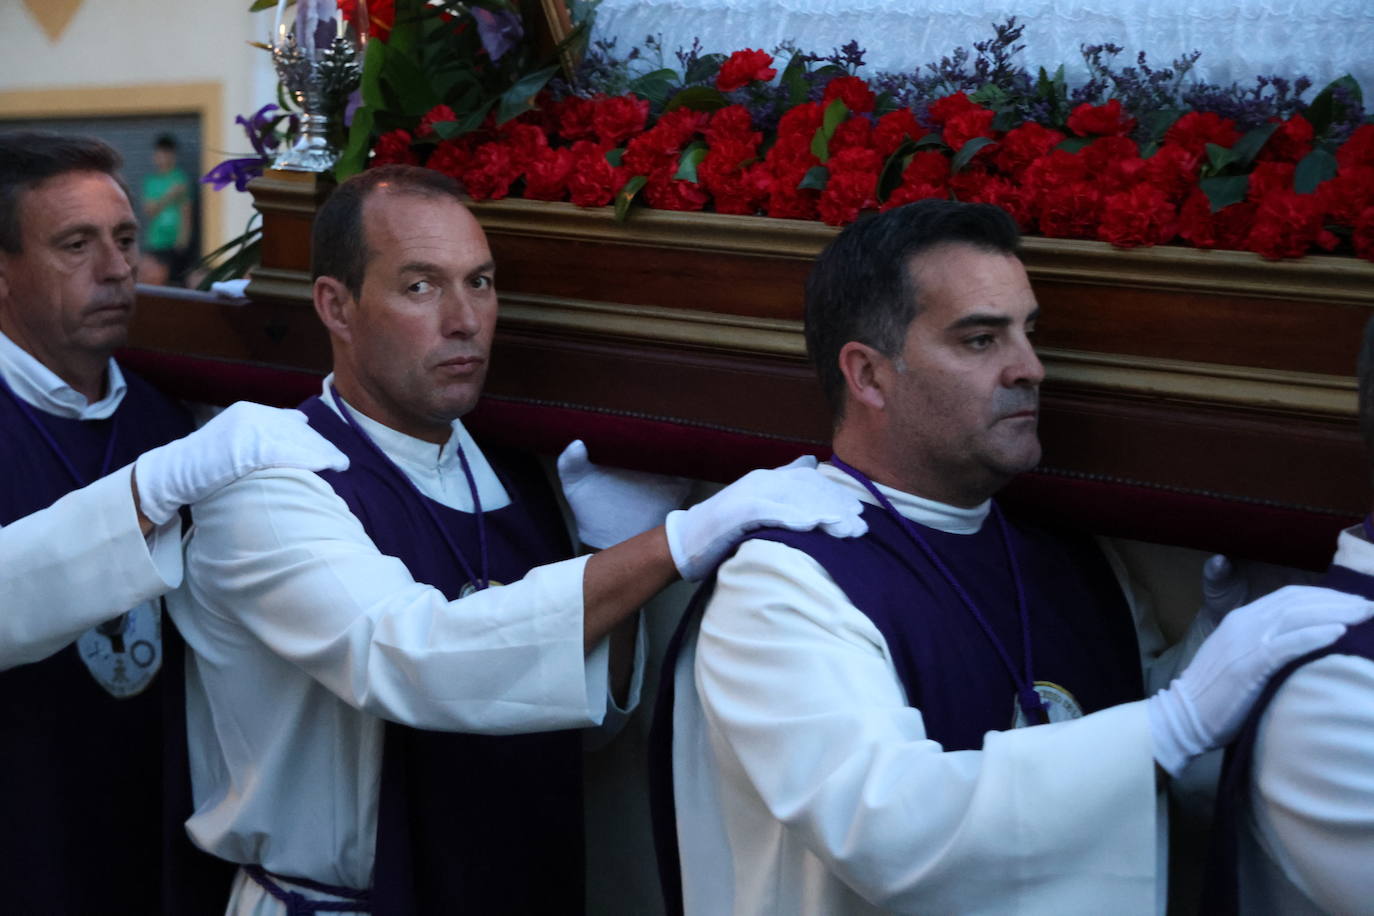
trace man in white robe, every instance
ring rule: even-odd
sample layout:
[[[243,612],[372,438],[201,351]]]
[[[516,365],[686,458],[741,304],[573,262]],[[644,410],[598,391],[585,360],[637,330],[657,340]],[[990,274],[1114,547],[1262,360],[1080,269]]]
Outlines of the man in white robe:
[[[603,552],[534,568],[520,580],[450,598],[383,552],[331,484],[311,473],[287,470],[248,475],[197,506],[196,528],[187,547],[186,582],[168,604],[192,651],[188,676],[189,735],[196,811],[187,828],[200,847],[241,866],[228,909],[238,913],[283,913],[285,894],[320,900],[367,898],[378,853],[379,792],[386,721],[436,731],[506,735],[598,726],[634,705],[640,676],[633,614],[642,603],[678,575],[698,576],[746,526],[777,523],[857,533],[859,504],[804,466],[750,475],[706,503],[669,516],[666,531],[640,488],[587,484],[588,466],[574,454],[560,463],[581,479],[567,493],[580,530],[600,532]],[[511,495],[460,420],[480,396],[496,317],[495,268],[482,229],[460,201],[456,183],[430,170],[390,167],[370,170],[340,186],[317,215],[314,231],[315,306],[334,343],[334,368],[312,409],[330,424],[344,420],[379,449],[392,482],[416,489],[435,514],[493,515],[513,505]],[[478,556],[455,549],[453,562],[479,566]],[[520,854],[520,850],[490,848],[492,862]],[[566,901],[565,913],[579,911],[581,899]],[[608,649],[609,633],[629,636]]]
[[[961,693],[976,696],[976,683],[944,683],[940,708],[919,708],[909,696],[909,666],[867,604],[839,587],[816,537],[804,553],[784,537],[747,541],[721,567],[698,630],[687,629],[674,675],[672,774],[684,909],[692,914],[1083,913],[1151,914],[1162,911],[1164,844],[1156,788],[1162,770],[1172,774],[1231,735],[1266,676],[1289,659],[1334,639],[1372,608],[1358,599],[1287,589],[1228,616],[1172,685],[1144,702],[1124,702],[1084,715],[1071,680],[1063,686],[1034,679],[1028,647],[1001,630],[1007,676],[991,651],[991,677],[1005,686],[1005,712],[969,750],[947,750],[929,735],[931,717],[958,723]],[[979,536],[997,513],[989,500],[1009,479],[1038,462],[1037,393],[1043,372],[1030,341],[1039,309],[1016,253],[1016,230],[1004,213],[985,206],[928,200],[846,228],[821,257],[807,285],[807,342],[836,416],[834,464],[822,472],[858,496],[898,531],[916,526],[941,545]],[[907,632],[966,623],[979,601],[966,598],[945,608],[911,604]],[[1051,586],[1020,605],[1022,632],[1060,616]],[[1148,691],[1171,673],[1167,662],[1142,678]],[[954,590],[978,595],[987,583],[965,578]],[[911,578],[911,595],[923,595],[927,579]],[[1036,577],[1010,560],[1011,577]],[[1090,645],[1079,657],[1085,670],[1095,653]],[[1049,724],[1012,728],[1032,721],[1048,712]],[[1056,647],[1040,642],[1036,658]]]

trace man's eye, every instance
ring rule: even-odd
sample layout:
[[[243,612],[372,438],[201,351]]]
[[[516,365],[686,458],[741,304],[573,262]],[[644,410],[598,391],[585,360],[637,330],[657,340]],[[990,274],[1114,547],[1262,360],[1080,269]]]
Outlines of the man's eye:
[[[433,284],[425,280],[413,282],[407,287],[407,291],[414,294],[424,294],[434,290]]]
[[[117,239],[117,244],[121,250],[127,251],[136,247],[137,243],[137,238],[133,236],[130,236]]]
[[[981,334],[967,339],[966,338],[965,345],[974,350],[984,350],[990,347],[995,341],[995,337],[990,334]]]
[[[67,243],[63,246],[65,250],[74,253],[79,253],[84,251],[88,241],[84,239],[78,239]]]
[[[490,289],[493,284],[492,278],[485,275],[479,275],[471,279],[470,284],[473,288],[481,290]]]

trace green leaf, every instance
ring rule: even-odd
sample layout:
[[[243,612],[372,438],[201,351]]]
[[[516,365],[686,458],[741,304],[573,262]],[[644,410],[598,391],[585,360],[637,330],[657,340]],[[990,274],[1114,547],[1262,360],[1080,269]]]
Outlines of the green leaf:
[[[994,83],[987,83],[968,96],[970,101],[987,108],[997,108],[1006,103],[1009,99],[1008,93]]]
[[[1213,143],[1207,143],[1206,148],[1208,163],[1204,168],[1204,172],[1210,171],[1213,175],[1220,173],[1228,166],[1240,160],[1233,151]]]
[[[1142,114],[1140,119],[1145,131],[1145,137],[1149,140],[1160,140],[1171,126],[1185,113],[1179,109],[1159,109]]]
[[[434,90],[426,72],[419,63],[405,54],[393,50],[388,52],[385,65],[380,75],[383,86],[390,88],[395,100],[395,109],[401,113],[417,117],[422,115],[440,103],[441,99]]]
[[[277,0],[256,0],[250,7],[249,12],[257,12],[268,9],[273,8],[277,5]],[[289,5],[293,4],[294,0]]]
[[[727,58],[726,54],[714,53],[701,56],[684,76],[686,83],[693,83],[702,82],[713,79]]]
[[[1322,149],[1315,149],[1298,163],[1294,178],[1294,190],[1300,193],[1313,193],[1319,185],[1337,175],[1338,162],[1330,152]]]
[[[828,162],[829,156],[829,143],[838,127],[848,116],[849,110],[842,99],[836,98],[829,103],[824,112],[822,124],[818,128],[813,136],[810,151],[823,163]]]
[[[807,100],[808,87],[804,78],[805,72],[806,55],[800,51],[793,54],[781,77],[781,84],[786,87],[788,94],[788,107],[796,107]]]
[[[913,141],[907,139],[891,154],[885,162],[880,174],[877,187],[877,198],[880,202],[884,202],[896,188],[901,185],[903,173],[913,157],[917,147]]]
[[[698,86],[684,89],[672,96],[665,106],[665,111],[671,111],[681,108],[698,111],[709,112],[728,106],[728,101],[720,91],[711,87]]]
[[[656,106],[664,104],[671,93],[676,83],[677,75],[673,70],[664,68],[645,74],[630,82],[628,87],[629,91],[643,98],[647,99]]]
[[[616,221],[622,222],[627,218],[631,204],[636,194],[646,185],[648,180],[646,176],[633,176],[616,195],[614,203]]]
[[[1077,153],[1092,143],[1094,138],[1090,137],[1069,137],[1055,145],[1055,149],[1059,149],[1071,153]]]
[[[491,109],[498,101],[494,98],[486,100],[483,104],[461,116],[457,121],[451,121],[441,122],[434,125],[435,132],[442,139],[452,139],[464,135],[480,128]]]
[[[381,75],[385,68],[388,53],[386,44],[382,42],[368,42],[364,54],[364,62],[360,85],[361,93],[364,104],[372,108],[378,109],[386,107],[380,86]]]
[[[797,189],[808,189],[823,190],[828,182],[829,174],[829,170],[823,166],[812,166],[799,183]]]
[[[625,153],[625,148],[615,148],[606,151],[605,156],[606,161],[614,167],[619,167],[622,163],[623,157]]]
[[[1247,133],[1231,147],[1236,163],[1243,168],[1248,168],[1276,130],[1279,125],[1275,123],[1270,123],[1252,130]]]
[[[998,131],[1005,132],[1009,131],[1019,126],[1024,123],[1024,118],[1014,109],[1007,109],[997,113],[991,123],[991,129]]]
[[[1353,103],[1357,105],[1362,104],[1362,92],[1358,83],[1350,74],[1346,74],[1326,86],[1313,100],[1304,115],[1312,124],[1316,135],[1320,137],[1325,135],[1333,122],[1344,119],[1347,115],[1346,106],[1337,102],[1335,98],[1336,87],[1342,87],[1350,96]]]
[[[531,73],[521,78],[501,95],[496,122],[499,126],[533,108],[535,98],[560,68],[555,65]]]
[[[968,164],[979,151],[990,144],[996,143],[991,138],[983,137],[974,137],[967,141],[954,156],[951,162],[951,173],[958,173]]]
[[[941,134],[937,133],[929,133],[914,142],[916,150],[923,150],[944,148],[946,145]]]
[[[699,140],[691,143],[683,151],[680,157],[679,166],[673,178],[688,181],[694,183],[698,181],[697,168],[707,154],[707,147],[705,142]]]
[[[894,111],[898,110],[899,107],[893,94],[888,91],[884,91],[876,96],[873,114],[876,118],[880,118],[885,115]]]
[[[369,150],[371,146],[374,120],[373,110],[365,106],[356,110],[350,127],[345,147],[333,169],[335,180],[341,182],[365,168]]]
[[[1249,175],[1214,177],[1200,179],[1199,185],[1209,200],[1211,212],[1216,212],[1229,205],[1243,201],[1248,193]]]

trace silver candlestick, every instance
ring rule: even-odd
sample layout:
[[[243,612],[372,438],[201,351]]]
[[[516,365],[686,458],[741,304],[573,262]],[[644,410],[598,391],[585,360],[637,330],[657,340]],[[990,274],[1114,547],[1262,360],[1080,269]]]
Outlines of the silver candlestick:
[[[273,61],[280,79],[302,111],[301,128],[296,140],[278,156],[273,168],[317,173],[331,170],[341,153],[329,140],[330,114],[341,110],[349,93],[358,86],[362,73],[359,46],[347,36],[337,36],[328,44],[311,49],[301,48],[293,30],[272,46]]]

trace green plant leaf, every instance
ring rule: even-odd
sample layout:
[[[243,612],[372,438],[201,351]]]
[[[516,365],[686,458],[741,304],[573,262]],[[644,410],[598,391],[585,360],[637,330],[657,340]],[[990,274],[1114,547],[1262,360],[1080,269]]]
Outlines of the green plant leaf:
[[[797,186],[798,190],[807,189],[823,190],[827,186],[829,175],[829,170],[823,166],[813,166],[807,172]]]
[[[880,118],[885,115],[897,110],[900,107],[892,93],[885,90],[876,96],[873,114],[876,118]]]
[[[665,111],[671,111],[681,108],[705,112],[715,111],[728,105],[728,101],[720,91],[711,87],[699,86],[684,89],[674,94],[665,106]]]
[[[647,183],[647,177],[641,175],[630,178],[616,195],[614,203],[616,221],[622,222],[627,218],[631,204],[635,196]]]
[[[1092,143],[1094,138],[1090,137],[1078,137],[1068,137],[1064,140],[1060,142],[1053,148],[1063,150],[1070,153],[1077,153]]]
[[[1216,175],[1221,172],[1228,166],[1239,161],[1239,157],[1231,150],[1213,143],[1206,143],[1207,163],[1204,167],[1204,174]]]
[[[519,80],[501,95],[496,121],[499,126],[533,108],[535,98],[548,82],[558,71],[559,67],[555,65],[530,73]]]
[[[997,112],[991,124],[991,129],[998,131],[1005,132],[1012,130],[1024,123],[1024,118],[1014,109],[1007,109]]]
[[[836,98],[829,103],[825,109],[822,123],[817,129],[812,139],[810,150],[822,163],[828,162],[829,156],[829,143],[839,125],[848,117],[849,109],[842,99]]]
[[[257,12],[273,8],[277,5],[277,0],[255,0],[250,7],[249,12]],[[288,6],[293,5],[295,0],[291,0]]]
[[[1229,205],[1243,201],[1248,193],[1249,175],[1212,177],[1200,179],[1199,185],[1208,198],[1211,212],[1216,212]]]
[[[628,87],[629,91],[648,100],[656,106],[664,104],[672,92],[676,84],[677,74],[673,70],[664,68],[645,74],[631,81]]]
[[[1248,168],[1279,126],[1276,122],[1263,125],[1248,132],[1230,148],[1235,157],[1235,161],[1241,168]]]
[[[623,147],[617,147],[606,151],[605,156],[606,161],[615,168],[621,166],[625,150]]]
[[[333,169],[334,179],[340,183],[365,168],[373,137],[374,113],[371,108],[364,106],[356,110],[348,133],[347,143]]]
[[[435,132],[442,139],[452,139],[466,134],[478,129],[482,125],[491,109],[496,103],[498,99],[492,98],[486,100],[483,104],[461,116],[457,121],[440,122],[434,126]]]
[[[937,133],[931,133],[923,136],[915,142],[915,147],[918,151],[932,149],[945,148],[946,145],[941,134]]]
[[[689,181],[694,183],[698,181],[697,168],[707,154],[706,142],[698,140],[691,143],[683,151],[679,160],[679,166],[673,177],[682,180]]]
[[[1338,162],[1330,152],[1322,149],[1315,149],[1298,163],[1294,177],[1294,190],[1300,193],[1313,193],[1320,184],[1332,178],[1337,174]]]
[[[440,103],[441,99],[435,91],[426,72],[419,63],[409,56],[393,49],[387,53],[385,64],[380,74],[382,85],[389,88],[394,99],[394,110],[418,118]]]
[[[880,202],[884,202],[896,188],[901,185],[903,172],[912,159],[917,148],[917,144],[908,139],[898,146],[886,160],[880,173],[877,186],[877,198]]]
[[[1337,102],[1335,98],[1335,90],[1339,86],[1349,93],[1354,104],[1362,104],[1362,92],[1358,83],[1349,73],[1333,81],[1321,90],[1303,114],[1312,123],[1316,136],[1321,137],[1325,135],[1334,121],[1342,120],[1347,116],[1346,106]]]
[[[986,83],[968,96],[970,101],[987,108],[998,108],[1009,101],[1009,95],[1005,90],[993,83]]]
[[[804,77],[805,71],[806,55],[799,51],[794,53],[783,72],[780,83],[787,88],[789,108],[798,106],[807,100],[808,88]]]
[[[1145,132],[1146,140],[1160,140],[1168,130],[1184,113],[1181,109],[1160,109],[1142,114],[1140,119]]]
[[[369,42],[364,53],[364,62],[360,85],[361,94],[364,104],[374,109],[385,108],[385,103],[380,86],[381,75],[386,66],[387,46],[382,42]]]
[[[689,84],[713,79],[727,58],[726,54],[712,53],[700,57],[684,76],[685,82]]]
[[[951,162],[951,173],[958,173],[968,164],[979,151],[989,145],[996,142],[990,138],[984,137],[974,137],[967,141],[954,156]]]

